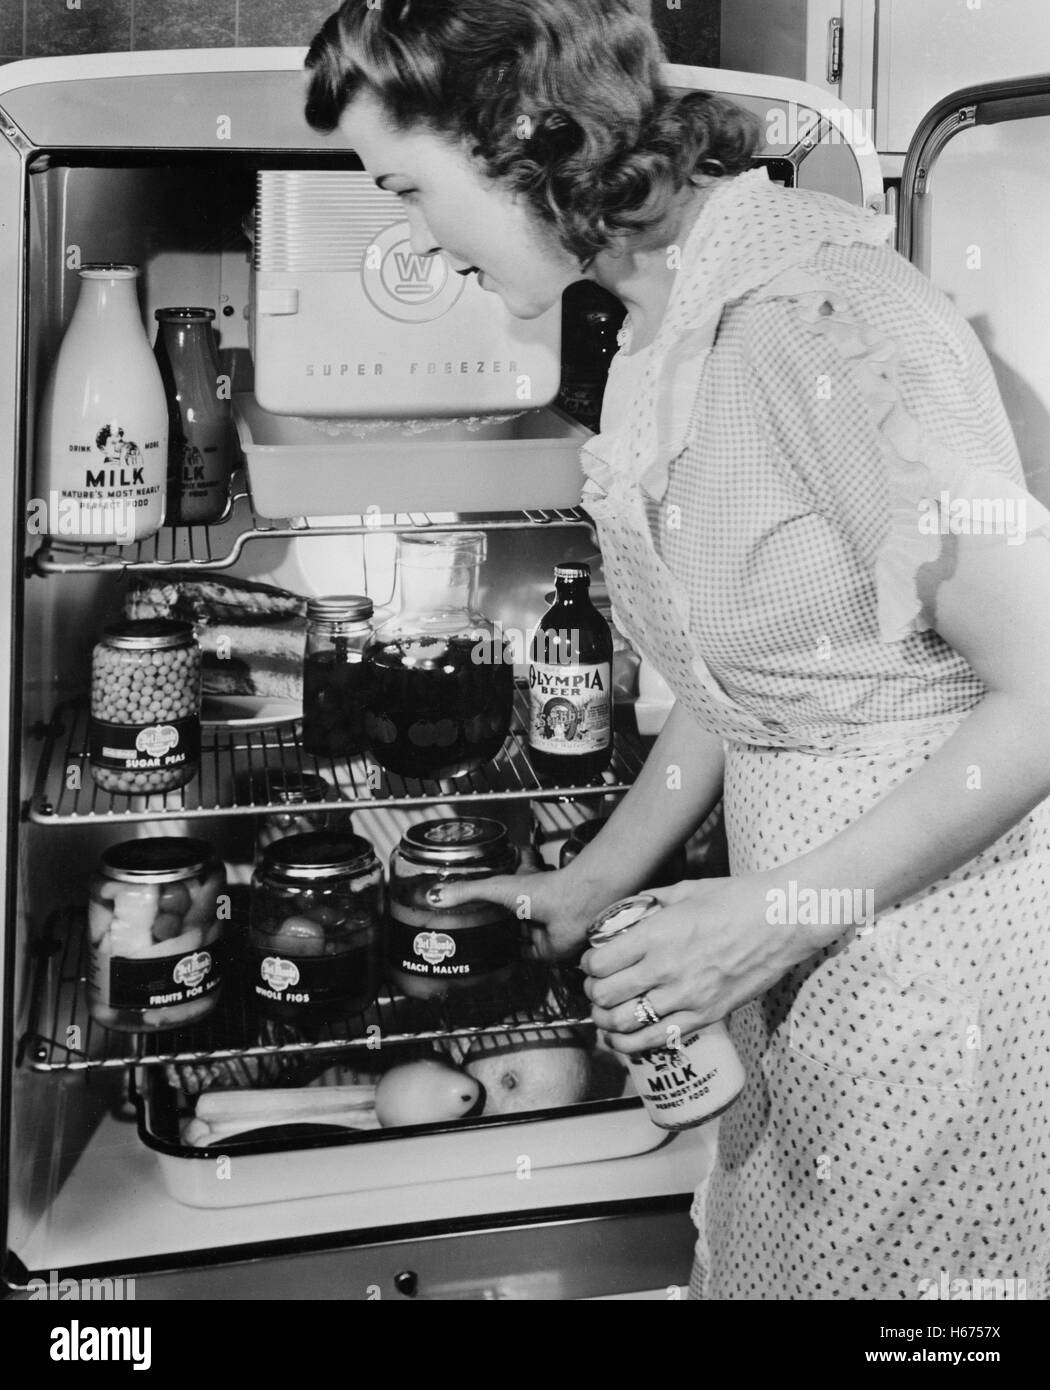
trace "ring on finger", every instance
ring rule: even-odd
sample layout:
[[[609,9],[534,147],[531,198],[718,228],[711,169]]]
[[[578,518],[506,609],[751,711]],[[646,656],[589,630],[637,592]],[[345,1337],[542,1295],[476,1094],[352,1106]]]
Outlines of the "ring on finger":
[[[634,1018],[640,1025],[656,1025],[661,1021],[652,1004],[647,994],[643,994],[637,999],[634,1009]]]

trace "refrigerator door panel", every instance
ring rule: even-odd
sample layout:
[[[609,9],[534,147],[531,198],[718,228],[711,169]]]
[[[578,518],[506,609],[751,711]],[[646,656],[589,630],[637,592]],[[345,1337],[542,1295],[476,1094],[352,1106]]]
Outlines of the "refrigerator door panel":
[[[1050,281],[1045,270],[1046,227],[1050,224],[1050,174],[1045,157],[1050,140],[1050,74],[959,90],[934,107],[922,121],[906,160],[902,182],[898,248],[950,296],[976,332],[990,358],[1015,435],[1031,492],[1046,505],[1050,500]]]

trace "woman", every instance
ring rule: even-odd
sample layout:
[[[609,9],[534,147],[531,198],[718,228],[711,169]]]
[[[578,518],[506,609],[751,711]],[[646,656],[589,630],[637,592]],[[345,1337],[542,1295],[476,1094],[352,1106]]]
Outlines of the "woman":
[[[621,297],[630,315],[596,438],[585,447],[586,489],[620,623],[671,684],[677,701],[640,778],[600,836],[566,870],[529,880],[537,948],[548,957],[578,953],[595,911],[637,886],[723,796],[733,876],[660,889],[661,911],[621,940],[582,956],[595,1020],[621,1053],[639,1052],[726,1015],[749,1074],[745,1094],[721,1119],[716,1167],[697,1194],[694,1295],[712,1298],[918,1298],[948,1279],[1025,1278],[1029,1297],[1044,1297],[1050,1260],[1047,931],[1050,764],[1050,518],[1025,492],[1018,457],[986,358],[955,308],[888,247],[889,225],[829,197],[779,189],[748,164],[756,140],[751,119],[701,94],[675,95],[661,89],[657,40],[631,0],[348,0],[310,48],[308,117],[319,130],[340,129],[380,185],[401,197],[417,252],[439,250],[524,318],[547,311],[572,281],[587,276]],[[515,903],[521,879],[491,882],[493,900]],[[991,515],[1018,522],[989,535],[965,519]],[[642,998],[662,1021],[640,1024]],[[479,892],[445,888],[443,903]]]

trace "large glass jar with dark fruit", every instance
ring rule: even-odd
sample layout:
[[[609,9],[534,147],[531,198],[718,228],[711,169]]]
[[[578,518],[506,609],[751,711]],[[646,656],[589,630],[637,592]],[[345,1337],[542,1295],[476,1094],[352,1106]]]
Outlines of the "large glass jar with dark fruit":
[[[267,847],[253,875],[247,953],[249,985],[262,1015],[284,1021],[305,1023],[357,1013],[375,1000],[377,939],[382,908],[382,870],[371,843],[357,835],[316,832],[282,838]]]
[[[305,751],[317,757],[345,759],[364,751],[364,681],[367,669],[363,655],[372,635],[373,602],[365,596],[349,595],[312,598],[307,603],[307,630],[304,663],[302,744]]]
[[[88,1004],[92,1018],[109,1028],[127,1031],[151,1031],[188,1026],[208,1014],[217,1003],[222,977],[222,941],[229,912],[225,869],[205,841],[176,837],[148,837],[116,844],[104,852],[89,891],[88,914],[89,936]]]
[[[365,736],[370,755],[384,768],[405,778],[436,779],[458,776],[481,767],[501,750],[510,728],[514,688],[512,657],[495,625],[477,610],[479,570],[485,554],[485,535],[480,532],[401,534],[396,561],[402,606],[396,615],[378,628],[366,651]]]
[[[410,998],[431,1000],[487,992],[507,983],[520,956],[521,925],[515,915],[496,905],[479,900],[443,910],[428,903],[427,892],[436,885],[455,880],[474,880],[514,872],[518,858],[504,825],[488,818],[442,818],[418,823],[407,830],[391,857],[389,876],[389,921],[387,931],[387,961],[394,986]]]

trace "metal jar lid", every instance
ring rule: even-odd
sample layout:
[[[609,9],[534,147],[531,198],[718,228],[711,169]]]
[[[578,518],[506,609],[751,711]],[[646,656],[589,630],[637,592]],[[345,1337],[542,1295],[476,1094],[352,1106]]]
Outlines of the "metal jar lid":
[[[591,946],[599,946],[607,943],[612,938],[648,917],[660,907],[658,900],[650,894],[638,894],[618,900],[610,905],[597,917],[588,930],[588,938]]]
[[[155,309],[154,316],[157,321],[178,322],[203,322],[210,323],[215,319],[216,315],[213,309],[201,306],[178,306]]]
[[[149,884],[169,883],[196,876],[206,869],[214,858],[212,849],[207,842],[198,839],[178,837],[145,837],[112,846],[102,854],[100,862],[101,871],[109,878],[130,883]]]
[[[317,831],[285,837],[274,842],[264,850],[260,864],[260,872],[267,876],[296,881],[333,879],[368,871],[378,866],[378,861],[372,844],[363,837],[352,833],[341,834],[324,831]]]
[[[565,561],[555,566],[554,573],[556,580],[571,580],[590,579],[590,567],[586,563]]]
[[[400,852],[405,859],[414,863],[437,867],[499,865],[514,854],[506,826],[494,819],[450,817],[419,822],[405,830],[400,843]]]
[[[195,640],[192,624],[180,620],[159,618],[120,621],[105,627],[102,643],[108,647],[129,650],[152,651],[176,648],[192,644]]]
[[[312,622],[359,622],[372,618],[374,611],[373,601],[369,597],[362,595],[332,595],[312,598],[307,601],[307,621]]]

